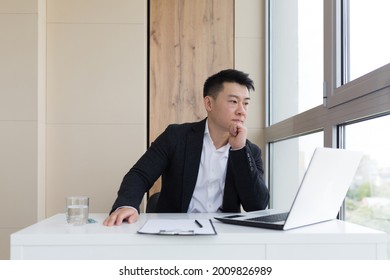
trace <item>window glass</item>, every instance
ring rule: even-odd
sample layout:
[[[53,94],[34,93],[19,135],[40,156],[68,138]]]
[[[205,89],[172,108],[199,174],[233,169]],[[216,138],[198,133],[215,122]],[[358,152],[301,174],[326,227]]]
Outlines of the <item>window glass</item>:
[[[390,234],[390,144],[390,134],[387,132],[390,124],[390,115],[374,119],[345,126],[345,148],[352,150],[359,150],[364,152],[364,156],[361,162],[353,183],[350,188],[346,197],[345,220],[384,231]],[[389,246],[388,254],[390,257],[390,243]]]
[[[271,194],[271,207],[279,209],[289,209],[291,206],[294,198],[305,173],[315,148],[323,146],[323,131],[299,137],[272,143],[271,147],[272,155],[270,160],[271,164],[271,174],[270,178]]]
[[[390,6],[390,1],[382,0],[365,1],[361,0],[340,1],[300,0],[269,0],[267,13],[269,22],[267,80],[269,121],[265,130],[265,138],[269,146],[269,161],[267,166],[272,208],[289,209],[314,150],[318,146],[333,146],[340,135],[347,149],[364,151],[365,155],[358,170],[347,196],[345,214],[341,218],[351,222],[385,231],[390,234],[390,144],[390,135],[387,131],[390,123],[390,115],[373,119],[374,115],[383,116],[384,112],[389,112],[389,103],[386,95],[389,91],[390,46],[387,28],[390,24],[388,13]],[[327,80],[328,95],[328,107],[315,107],[322,104],[323,80]],[[309,135],[300,137],[294,137],[306,131]],[[340,131],[333,128],[346,123]],[[369,72],[365,78],[355,79]],[[323,132],[309,134],[323,129]],[[388,242],[390,256],[390,242]]]
[[[350,80],[353,80],[386,64],[390,63],[390,36],[388,36],[388,29],[390,25],[390,19],[389,15],[390,5],[390,1],[384,0],[353,0],[349,2],[349,55],[350,59],[349,64],[349,70]]]
[[[279,0],[277,1],[270,1],[270,14],[269,18],[270,32],[270,46],[269,50],[270,58],[269,65],[270,81],[269,90],[270,112],[270,124],[273,124],[314,107],[322,104],[323,74],[323,0]]]

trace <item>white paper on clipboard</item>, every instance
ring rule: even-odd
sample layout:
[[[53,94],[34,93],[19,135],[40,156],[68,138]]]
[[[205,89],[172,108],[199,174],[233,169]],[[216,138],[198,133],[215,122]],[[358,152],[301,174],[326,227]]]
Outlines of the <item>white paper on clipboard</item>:
[[[145,234],[168,235],[215,235],[217,234],[213,225],[212,221],[209,219],[155,219],[151,219],[146,221],[144,225],[138,230],[138,233]]]

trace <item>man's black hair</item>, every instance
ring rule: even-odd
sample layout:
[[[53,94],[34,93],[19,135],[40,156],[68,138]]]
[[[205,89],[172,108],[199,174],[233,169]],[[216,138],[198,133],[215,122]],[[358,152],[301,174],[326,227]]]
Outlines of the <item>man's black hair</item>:
[[[205,81],[203,89],[203,97],[210,96],[215,99],[220,91],[223,89],[223,82],[233,82],[247,87],[248,91],[254,90],[254,85],[253,81],[249,77],[249,75],[243,72],[233,69],[227,69],[219,72],[211,76]]]

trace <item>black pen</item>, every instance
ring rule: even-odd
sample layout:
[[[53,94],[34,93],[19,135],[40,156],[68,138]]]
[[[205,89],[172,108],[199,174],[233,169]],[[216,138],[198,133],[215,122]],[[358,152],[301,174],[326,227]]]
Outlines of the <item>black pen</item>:
[[[195,223],[201,228],[203,228],[202,224],[197,220],[195,220]]]

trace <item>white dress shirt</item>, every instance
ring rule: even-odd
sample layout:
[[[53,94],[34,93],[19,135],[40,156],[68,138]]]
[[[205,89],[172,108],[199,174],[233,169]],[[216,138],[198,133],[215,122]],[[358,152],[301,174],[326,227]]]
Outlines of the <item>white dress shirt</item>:
[[[188,209],[188,213],[209,212],[219,212],[222,205],[223,196],[227,166],[227,162],[229,153],[230,145],[228,144],[218,149],[217,150],[210,136],[208,125],[208,121],[206,120],[203,145],[199,170],[197,179],[193,195]]]

